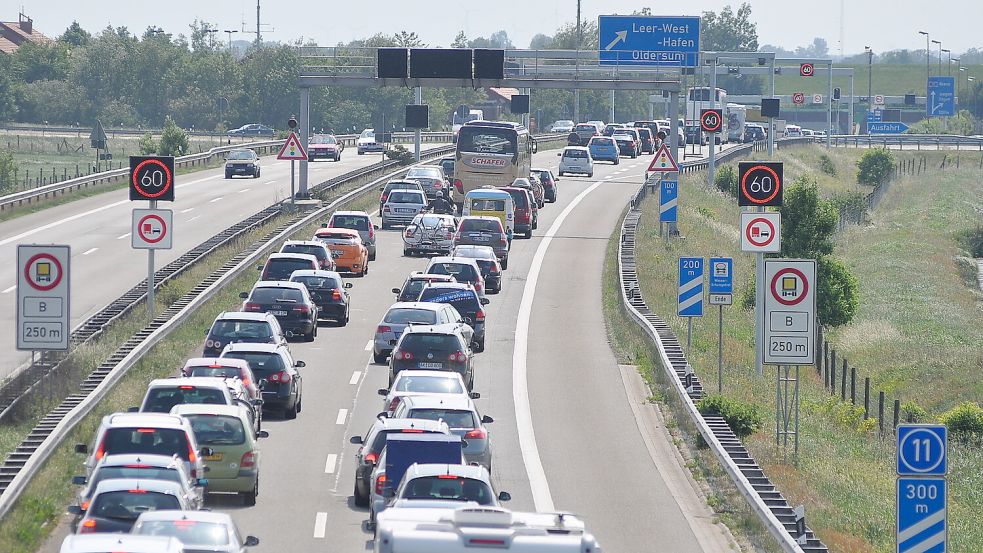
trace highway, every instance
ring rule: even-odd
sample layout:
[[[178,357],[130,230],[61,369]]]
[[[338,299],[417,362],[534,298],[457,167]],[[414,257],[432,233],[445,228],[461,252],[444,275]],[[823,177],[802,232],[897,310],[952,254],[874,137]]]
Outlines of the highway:
[[[0,275],[0,310],[12,315],[0,320],[0,380],[30,359],[30,353],[15,350],[15,330],[16,250],[18,244],[67,244],[71,246],[71,319],[74,327],[146,277],[148,257],[144,251],[130,248],[131,210],[138,207],[145,208],[148,202],[130,202],[125,188],[51,207],[0,223],[0,263],[11,268]],[[238,177],[225,181],[223,167],[176,176],[176,202],[160,202],[159,208],[174,210],[174,242],[172,250],[161,250],[156,253],[156,268],[161,267],[223,229],[290,195],[290,163],[271,156],[261,159],[261,178],[255,179]],[[351,147],[344,152],[341,162],[319,161],[311,164],[311,184],[382,160],[380,155],[358,156]]]

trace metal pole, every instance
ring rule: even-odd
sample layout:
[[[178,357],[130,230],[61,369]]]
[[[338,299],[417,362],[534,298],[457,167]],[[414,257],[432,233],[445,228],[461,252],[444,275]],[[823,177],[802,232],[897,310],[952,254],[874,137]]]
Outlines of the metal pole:
[[[307,148],[309,143],[310,121],[310,89],[303,86],[300,90],[300,111],[299,115],[300,139],[302,145]],[[308,198],[308,160],[302,160],[300,164],[299,181],[299,195],[304,198]]]
[[[764,321],[763,306],[765,294],[764,293],[764,262],[763,253],[759,252],[755,254],[755,319],[754,323],[755,335],[755,365],[756,371],[759,376],[763,376],[763,344],[764,336],[763,325]],[[764,208],[758,207],[755,211],[763,212]]]
[[[295,207],[295,199],[296,195],[295,190],[295,160],[291,160],[291,193],[290,202],[292,207]]]
[[[718,310],[718,394],[722,394],[723,369],[722,352],[723,347],[722,338],[723,321],[722,314],[722,305],[718,305]]]
[[[612,89],[610,92],[610,101],[609,118],[609,122],[613,123],[616,119],[615,102],[616,101],[615,96],[615,90]]]
[[[577,48],[576,48],[578,56],[577,60],[577,64],[579,67],[579,52],[582,47],[582,35],[581,12],[581,0],[577,0],[576,20],[577,30]],[[580,118],[580,89],[574,89],[574,123],[576,124],[582,122]]]
[[[421,128],[414,129],[414,141],[415,153],[414,157],[417,162],[421,161]],[[414,91],[415,97],[415,104],[420,105],[422,104],[422,87],[415,87]]]
[[[768,155],[770,159],[774,154],[774,118],[769,116],[768,141]],[[774,99],[775,93],[775,61],[773,57],[770,62],[769,82],[770,90],[770,97]],[[760,363],[757,363],[759,376],[761,374]]]
[[[799,372],[800,368],[797,364],[795,367],[794,402],[794,414],[795,418],[794,425],[794,444],[793,459],[797,464],[799,447]]]
[[[148,268],[146,293],[147,295],[147,303],[149,319],[153,320],[155,316],[155,288],[154,284],[155,266],[155,249],[148,249]],[[157,209],[157,201],[152,199],[149,203],[150,209]]]
[[[716,139],[717,133],[710,133],[708,161],[708,188],[713,189],[715,177],[715,161]],[[716,109],[716,80],[717,58],[715,55],[711,69],[710,84],[710,109]],[[702,125],[702,121],[699,123]]]
[[[833,64],[831,60],[828,64],[829,73],[828,78],[827,119],[826,145],[828,150],[831,146],[832,124],[833,98]]]
[[[853,127],[855,115],[854,112],[855,107],[854,104],[854,76],[851,71],[850,80],[850,88],[849,111],[849,123],[848,130],[847,134],[853,134]]]
[[[691,344],[692,330],[692,323],[693,317],[687,317],[688,324],[687,343],[687,357],[690,353]]]
[[[679,161],[679,154],[678,149],[680,145],[678,142],[678,135],[679,131],[678,118],[679,104],[678,106],[679,91],[671,91],[669,100],[668,115],[670,122],[670,136],[668,137],[669,148],[675,160]]]
[[[781,444],[780,436],[781,438],[781,408],[782,404],[781,397],[781,381],[782,367],[778,365],[776,372],[776,407],[775,411],[776,413],[776,430],[775,434],[776,446]]]

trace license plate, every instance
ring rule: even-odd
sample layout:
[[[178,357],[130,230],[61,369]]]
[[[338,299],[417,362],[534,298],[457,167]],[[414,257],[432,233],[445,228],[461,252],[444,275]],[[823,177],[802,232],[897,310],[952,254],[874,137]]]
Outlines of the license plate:
[[[342,256],[343,254],[344,256],[344,251],[338,250],[331,250],[331,254],[333,258],[337,258]]]
[[[395,211],[398,213],[413,213],[413,210],[411,209],[405,209],[397,208]]]
[[[418,362],[418,367],[422,369],[442,369],[442,363],[430,362]]]
[[[208,462],[214,462],[221,461],[223,457],[223,453],[215,453],[212,455],[207,456],[203,459]]]
[[[275,316],[287,316],[287,311],[281,310],[274,310],[270,312],[272,313],[271,314]]]
[[[490,239],[490,237],[482,235],[479,235],[474,237],[475,241],[482,242],[488,242]]]

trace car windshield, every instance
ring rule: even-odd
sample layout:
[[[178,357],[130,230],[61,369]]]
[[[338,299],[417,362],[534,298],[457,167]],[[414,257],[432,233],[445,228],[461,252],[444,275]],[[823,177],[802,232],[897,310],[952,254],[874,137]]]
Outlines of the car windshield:
[[[463,126],[459,132],[458,141],[458,151],[465,152],[491,154],[515,154],[517,150],[517,136],[514,130],[474,126]]]
[[[568,158],[584,158],[588,157],[588,153],[584,150],[580,150],[568,149],[563,152],[563,157]]]
[[[156,428],[110,428],[106,432],[103,442],[100,446],[105,455],[126,454],[156,454],[168,456],[178,455],[181,459],[188,460],[189,454],[189,443],[184,431],[180,429]]]
[[[514,190],[508,190],[508,192],[512,197],[514,206],[518,209],[525,209],[529,207],[528,198],[524,190]]]
[[[346,216],[340,215],[332,217],[330,226],[333,227],[362,231],[368,231],[370,227],[369,219],[365,216]]]
[[[266,268],[264,278],[267,280],[288,280],[290,276],[295,270],[316,269],[310,261],[306,259],[280,258],[269,259]]]
[[[249,150],[233,150],[228,154],[227,159],[232,160],[253,160],[253,152]]]
[[[465,219],[461,222],[460,229],[461,232],[481,232],[502,233],[501,221],[497,219],[493,220],[477,219]],[[502,210],[504,210],[504,199],[503,202]]]
[[[215,322],[209,334],[209,338],[227,338],[235,340],[254,340],[267,341],[274,337],[269,323],[265,321],[248,321],[220,320]]]
[[[326,258],[329,256],[321,245],[303,244],[285,244],[281,249],[281,253],[296,253],[313,255],[319,259]]]
[[[450,334],[429,334],[412,332],[405,334],[401,342],[397,348],[402,351],[419,352],[429,352],[446,353],[459,351],[461,345],[456,335]]]
[[[142,410],[148,412],[168,413],[175,405],[188,404],[227,404],[226,397],[222,390],[213,388],[187,385],[168,387],[154,387],[147,392],[147,397]]]
[[[428,268],[427,273],[433,274],[452,275],[460,282],[471,282],[475,280],[477,275],[475,274],[474,267],[468,264],[449,262],[447,263],[435,263]]]
[[[100,493],[95,499],[88,512],[91,516],[103,518],[123,520],[136,520],[141,513],[160,510],[177,510],[182,509],[179,500],[173,495],[143,490],[123,490]]]
[[[473,413],[468,410],[459,410],[436,408],[416,408],[409,411],[408,418],[417,418],[437,421],[442,420],[451,428],[463,428],[472,429],[476,427],[476,423]]]
[[[480,310],[480,304],[474,291],[462,289],[445,289],[432,287],[423,289],[420,295],[419,301],[438,303],[448,303],[455,307],[461,315],[473,314]]]
[[[388,198],[388,202],[393,203],[418,204],[424,204],[422,195],[418,193],[394,191]]]
[[[480,480],[450,475],[441,475],[416,478],[407,483],[400,498],[407,499],[469,501],[476,502],[481,505],[494,505],[494,495],[489,485]]]
[[[191,368],[187,373],[187,376],[192,377],[209,377],[232,378],[241,378],[241,373],[239,368],[233,367],[196,366]]]
[[[409,323],[432,324],[436,324],[436,312],[431,310],[424,309],[402,308],[392,309],[386,314],[384,322],[395,324],[405,324]]]
[[[409,170],[406,175],[407,178],[418,178],[420,177],[436,179],[442,179],[442,174],[440,168],[421,167],[417,167]]]
[[[394,190],[421,190],[419,183],[412,183],[400,182],[398,183],[391,183],[387,184],[385,192],[387,194],[391,193]]]
[[[337,142],[334,136],[326,135],[317,135],[311,140],[311,144],[336,144]]]
[[[374,138],[374,130],[368,129],[366,130],[365,130],[360,134],[360,138]]]
[[[460,380],[456,378],[450,378],[431,376],[402,376],[402,373],[394,384],[393,390],[399,392],[436,393],[454,394],[463,393],[464,391]]]
[[[304,303],[303,293],[299,290],[291,288],[272,288],[261,287],[254,289],[250,295],[249,301],[252,302],[265,304],[274,303]]]
[[[181,483],[181,473],[175,468],[142,466],[138,464],[128,466],[110,466],[99,468],[93,475],[89,483],[90,489],[94,490],[97,485],[104,480],[117,479],[128,479],[161,480]]]
[[[290,281],[299,282],[305,285],[310,290],[341,289],[341,283],[337,280],[331,277],[311,276],[293,276]]]
[[[222,356],[247,361],[256,378],[259,379],[265,378],[275,373],[282,371],[286,368],[283,360],[280,355],[273,353],[259,352],[231,351]]]
[[[360,242],[360,238],[358,237],[343,233],[319,232],[316,238],[320,241],[328,245],[356,245]]]
[[[229,532],[224,524],[191,520],[183,517],[177,520],[148,520],[141,523],[139,528],[133,532],[142,535],[165,536],[175,537],[187,547],[229,545]]]
[[[242,422],[239,418],[230,416],[203,414],[189,414],[184,416],[190,420],[197,442],[201,445],[239,445],[245,443],[245,431]]]
[[[387,429],[382,431],[381,431],[376,435],[371,444],[367,444],[364,453],[380,452],[385,447],[387,436],[391,434],[407,433],[420,434],[418,433],[433,434],[434,432],[428,430],[410,429]]]
[[[471,210],[476,211],[505,211],[505,199],[485,199],[471,198]]]

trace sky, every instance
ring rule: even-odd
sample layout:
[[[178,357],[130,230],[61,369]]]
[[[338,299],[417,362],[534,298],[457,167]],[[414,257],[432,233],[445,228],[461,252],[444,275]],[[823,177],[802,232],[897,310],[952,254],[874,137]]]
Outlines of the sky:
[[[288,42],[298,38],[311,39],[324,46],[381,33],[390,34],[403,30],[416,32],[430,46],[448,46],[461,29],[470,37],[485,36],[504,28],[517,47],[525,48],[536,33],[553,34],[559,26],[576,20],[577,0],[499,0],[479,2],[468,0],[376,0],[372,3],[331,0],[260,0],[264,40]],[[841,53],[841,23],[843,32],[842,52],[849,55],[861,52],[867,44],[876,52],[898,49],[924,49],[926,39],[917,31],[927,31],[933,39],[942,41],[942,47],[960,53],[971,47],[983,48],[983,33],[978,32],[983,16],[983,0],[760,0],[750,0],[753,20],[757,23],[760,44],[773,44],[787,49],[810,44],[814,37],[826,38],[833,56]],[[221,30],[239,30],[232,39],[251,39],[255,37],[256,0],[169,0],[162,2],[139,0],[34,0],[22,4],[14,0],[0,0],[0,20],[15,21],[22,8],[33,18],[36,29],[55,38],[75,20],[92,33],[110,25],[125,26],[137,34],[154,24],[173,34],[188,33],[188,25],[196,18],[213,24]],[[669,3],[619,0],[581,0],[582,18],[595,21],[600,14],[627,13],[649,6],[656,15],[697,15],[706,10],[718,12],[727,5],[739,6],[739,1],[713,0],[678,1],[679,9],[668,8]],[[218,38],[227,39],[227,34],[219,33]],[[245,35],[243,27],[254,34]]]

